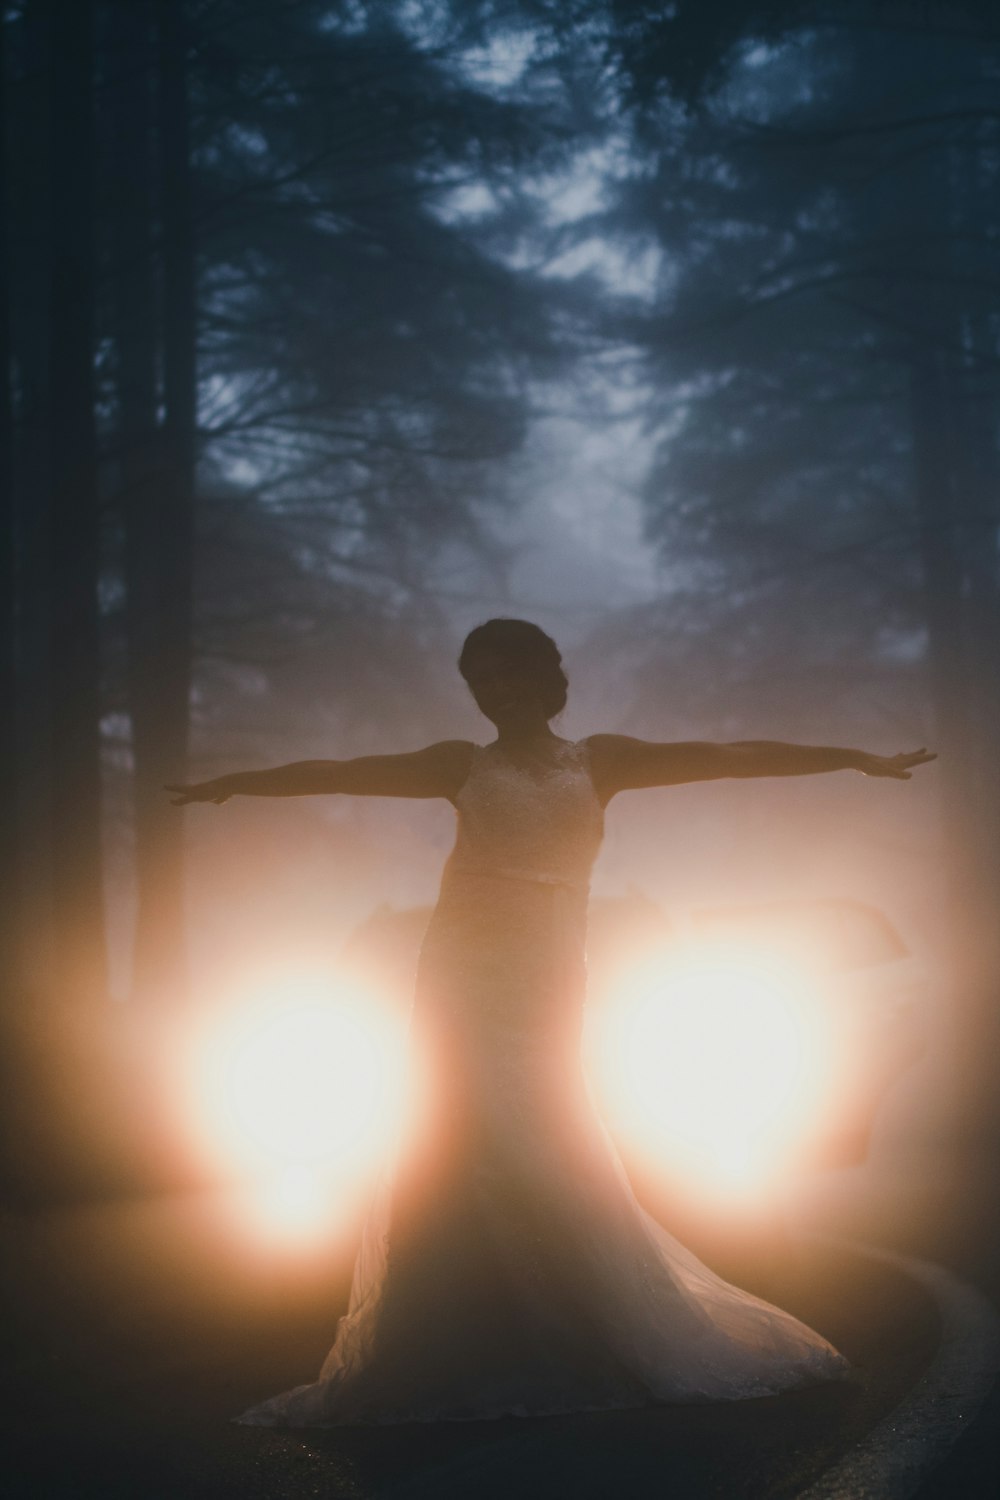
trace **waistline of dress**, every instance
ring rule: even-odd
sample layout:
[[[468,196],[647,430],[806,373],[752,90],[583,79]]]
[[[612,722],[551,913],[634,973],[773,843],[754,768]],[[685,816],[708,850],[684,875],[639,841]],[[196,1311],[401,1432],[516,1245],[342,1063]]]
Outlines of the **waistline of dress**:
[[[484,878],[531,883],[563,889],[583,895],[589,894],[589,881],[575,881],[568,878],[541,872],[533,872],[494,866],[479,866],[466,863],[449,865],[446,870],[446,876],[448,880],[465,875],[469,875]]]

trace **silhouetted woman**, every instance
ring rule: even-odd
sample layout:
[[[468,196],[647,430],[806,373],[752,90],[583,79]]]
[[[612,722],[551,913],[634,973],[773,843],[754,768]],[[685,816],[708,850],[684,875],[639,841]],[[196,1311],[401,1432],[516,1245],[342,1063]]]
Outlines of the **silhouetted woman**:
[[[846,769],[902,780],[932,756],[925,750],[885,757],[856,750],[770,742],[654,743],[609,733],[567,742],[549,727],[565,704],[567,684],[555,642],[528,621],[499,619],[475,628],[464,643],[458,667],[498,737],[485,746],[449,739],[413,753],[298,763],[173,789],[179,802],[224,800],[236,794],[275,796],[334,793],[448,799],[458,813],[457,837],[421,954],[411,1028],[431,1071],[430,1102],[382,1173],[365,1227],[346,1312],[317,1381],[269,1399],[238,1419],[253,1425],[304,1426],[470,1419],[759,1396],[844,1375],[847,1362],[824,1338],[787,1313],[719,1279],[642,1210],[586,1088],[580,1056],[585,984],[584,947],[589,875],[602,838],[604,806],[621,791],[717,778],[798,775]]]

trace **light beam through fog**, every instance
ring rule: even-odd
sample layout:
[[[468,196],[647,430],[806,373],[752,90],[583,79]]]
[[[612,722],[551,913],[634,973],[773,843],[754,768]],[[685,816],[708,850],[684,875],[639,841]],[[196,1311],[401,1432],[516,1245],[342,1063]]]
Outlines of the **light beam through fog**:
[[[248,1217],[259,1230],[309,1234],[331,1228],[376,1170],[401,1124],[404,1097],[401,1028],[353,979],[321,973],[279,977],[248,987],[202,1021],[190,1039],[184,1061],[184,1105],[187,1127],[199,1156],[224,1175],[242,1181]]]
[[[758,949],[729,945],[694,946],[655,956],[623,972],[608,1005],[593,1018],[588,1029],[587,1064],[606,1117],[644,1156],[711,1192],[742,1195],[766,1190],[793,1163],[797,1150],[829,1106],[835,1079],[835,1050],[829,1012],[807,972]]]
[[[791,1167],[803,1143],[835,1106],[838,1055],[829,1007],[807,971],[748,945],[692,944],[624,965],[608,999],[588,1019],[585,1061],[604,1119],[627,1146],[699,1190],[730,1198],[769,1193]],[[417,1059],[405,1060],[404,1026],[350,978],[326,974],[280,976],[247,988],[198,1024],[184,1053],[186,1129],[202,1159],[241,1186],[243,1232],[308,1241],[329,1231],[366,1190],[403,1123],[406,1101],[415,1099]]]

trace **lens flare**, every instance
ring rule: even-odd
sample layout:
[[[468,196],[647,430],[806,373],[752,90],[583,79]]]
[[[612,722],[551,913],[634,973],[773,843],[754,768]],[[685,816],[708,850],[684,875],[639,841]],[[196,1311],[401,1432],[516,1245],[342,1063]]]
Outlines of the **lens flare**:
[[[642,1153],[709,1186],[732,1191],[754,1191],[780,1171],[827,1100],[832,1080],[832,1044],[828,1009],[804,970],[784,963],[760,949],[713,944],[660,955],[625,973],[610,999],[588,1027],[587,1066],[607,1119]]]
[[[210,1013],[199,1026],[187,1053],[187,1116],[201,1156],[224,1174],[249,1184],[260,1220],[289,1231],[316,1226],[362,1183],[371,1178],[401,1127],[406,1096],[402,1027],[354,982],[322,974],[286,976],[256,986]]]
[[[329,1225],[337,1206],[336,1186],[314,1167],[305,1163],[298,1163],[286,1167],[273,1176],[265,1177],[254,1184],[244,1204],[247,1220],[269,1233],[270,1237],[297,1240]]]

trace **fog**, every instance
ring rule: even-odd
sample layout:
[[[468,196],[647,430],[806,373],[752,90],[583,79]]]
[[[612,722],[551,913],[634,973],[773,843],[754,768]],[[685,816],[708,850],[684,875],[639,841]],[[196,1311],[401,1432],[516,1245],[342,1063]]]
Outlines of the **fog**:
[[[883,1133],[991,1143],[996,1133],[1000,513],[998,507],[997,28],[973,6],[883,8],[862,26],[849,3],[819,21],[806,7],[733,5],[716,25],[695,6],[578,6],[568,28],[561,7],[240,5],[194,1],[159,12],[114,0],[50,18],[44,6],[7,7],[3,108],[11,149],[3,399],[4,805],[7,1013],[43,1077],[59,1076],[51,1036],[113,1032],[123,1017],[191,1017],[259,971],[336,965],[362,923],[433,904],[455,821],[443,800],[251,797],[174,809],[162,788],[247,769],[491,737],[454,665],[467,630],[496,614],[531,619],[559,642],[571,688],[559,735],[619,732],[655,740],[777,740],[890,754],[930,746],[940,758],[905,781],[839,773],[717,781],[621,794],[610,804],[593,902],[651,903],[668,932],[687,930],[713,908],[856,902],[889,919],[912,961],[922,1059],[886,1092]]]

